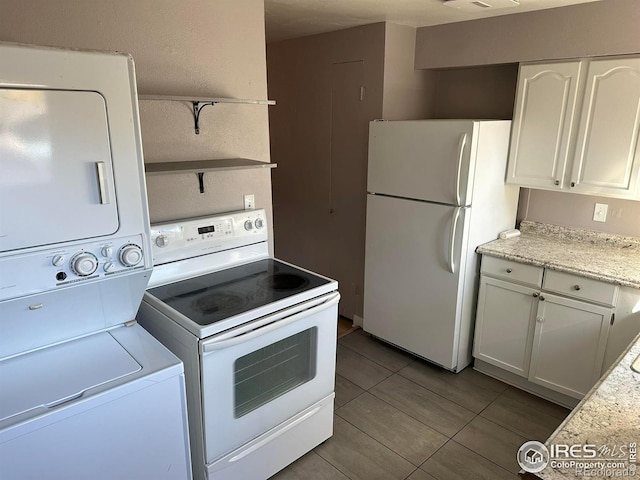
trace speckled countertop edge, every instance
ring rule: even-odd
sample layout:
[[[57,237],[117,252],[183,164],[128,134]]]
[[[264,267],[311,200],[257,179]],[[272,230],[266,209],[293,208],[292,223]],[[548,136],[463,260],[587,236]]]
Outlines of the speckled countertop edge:
[[[555,270],[574,274],[601,281],[640,289],[640,238],[615,235],[525,221],[520,226],[522,234],[516,238],[494,240],[477,248],[478,253],[488,255]]]
[[[640,334],[592,389],[548,439],[545,445],[558,444],[594,444],[599,448],[605,445],[609,447],[627,445],[631,442],[640,443],[640,374],[633,371],[630,366],[640,353]],[[557,479],[576,478],[575,470],[552,468],[550,466],[535,475],[544,479]],[[589,478],[611,478],[604,476],[589,476]]]

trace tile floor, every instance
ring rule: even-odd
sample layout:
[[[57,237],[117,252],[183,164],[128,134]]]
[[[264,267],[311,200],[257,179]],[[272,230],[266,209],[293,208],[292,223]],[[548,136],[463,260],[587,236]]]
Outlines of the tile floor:
[[[354,330],[338,340],[334,434],[331,438],[272,478],[276,480],[337,480],[341,479],[384,480],[517,479],[519,468],[516,461],[516,451],[527,439],[544,441],[570,412],[566,409],[516,389],[468,368],[456,375],[407,354],[373,338],[361,330]]]

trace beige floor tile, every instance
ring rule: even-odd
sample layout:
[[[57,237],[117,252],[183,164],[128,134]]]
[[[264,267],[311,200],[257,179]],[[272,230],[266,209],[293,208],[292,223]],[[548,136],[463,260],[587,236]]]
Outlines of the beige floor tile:
[[[358,330],[351,334],[343,337],[339,340],[339,344],[347,347],[390,370],[395,372],[413,362],[416,358],[409,354],[393,347],[379,340],[373,338],[362,330]]]
[[[372,387],[392,374],[393,372],[364,357],[352,350],[339,344],[337,350],[337,357],[336,372],[358,386],[366,390]]]
[[[349,480],[346,476],[313,451],[311,451],[271,478],[273,480]]]
[[[426,425],[449,437],[453,436],[475,417],[475,413],[462,407],[399,375],[395,374],[369,390],[372,394],[397,408]]]
[[[420,468],[429,473],[438,480],[516,480],[518,476],[506,470],[494,463],[453,441],[450,441],[428,459]]]
[[[480,416],[473,420],[452,439],[467,448],[504,468],[513,473],[517,473],[520,469],[516,459],[517,451],[524,442],[530,440],[519,435]]]
[[[571,411],[523,391],[510,387],[502,394],[481,413],[482,416],[530,440],[536,440],[544,442]]]
[[[347,403],[364,392],[364,390],[340,375],[336,373],[335,384],[335,398],[334,405],[336,409]]]
[[[416,469],[411,463],[336,415],[334,421],[334,436],[316,448],[315,452],[352,480],[403,480]]]
[[[420,469],[418,469],[410,475],[407,479],[408,480],[439,480],[424,471]]]
[[[417,466],[421,464],[448,440],[447,437],[434,430],[367,392],[366,392],[336,411],[336,414],[379,442],[408,460]]]
[[[485,408],[509,386],[478,372],[469,367],[459,373],[455,374],[423,361],[417,361],[397,372],[402,376],[476,413],[480,413]]]

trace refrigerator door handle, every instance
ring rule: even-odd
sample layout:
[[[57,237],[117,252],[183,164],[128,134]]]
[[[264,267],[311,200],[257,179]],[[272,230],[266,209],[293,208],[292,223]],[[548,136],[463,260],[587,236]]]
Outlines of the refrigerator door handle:
[[[456,195],[456,205],[459,206],[461,205],[460,190],[460,185],[462,165],[463,161],[464,149],[466,145],[467,137],[467,133],[462,133],[459,140],[458,153],[458,161],[456,181],[455,189]]]
[[[454,261],[455,251],[455,242],[457,230],[457,226],[462,208],[465,207],[455,207],[452,220],[451,227],[450,237],[449,260],[449,269],[452,274],[455,274],[455,265]]]

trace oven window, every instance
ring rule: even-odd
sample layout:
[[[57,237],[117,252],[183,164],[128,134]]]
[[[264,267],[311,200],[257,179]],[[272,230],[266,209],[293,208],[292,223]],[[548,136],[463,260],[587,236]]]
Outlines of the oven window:
[[[317,327],[313,327],[255,351],[237,359],[234,364],[235,402],[235,418],[239,418],[293,389],[313,379],[316,374],[316,363]]]

